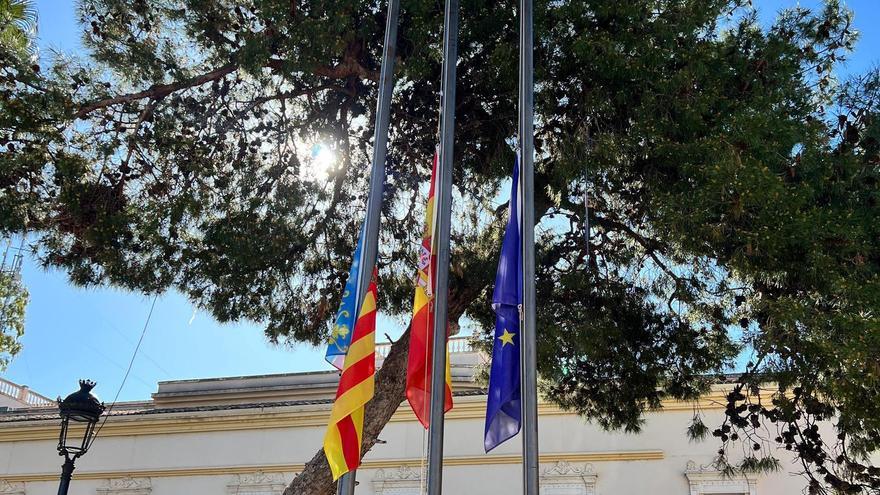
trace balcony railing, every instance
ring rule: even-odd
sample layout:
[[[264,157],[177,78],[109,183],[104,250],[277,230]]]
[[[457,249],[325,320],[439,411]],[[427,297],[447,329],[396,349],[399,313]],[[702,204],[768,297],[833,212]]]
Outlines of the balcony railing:
[[[470,337],[453,337],[448,340],[448,348],[450,353],[463,353],[474,352],[470,342]],[[376,356],[383,359],[390,353],[391,343],[378,343],[376,346]]]
[[[29,406],[37,407],[53,405],[54,401],[32,391],[26,386],[22,386],[1,378],[0,379],[0,394],[10,397]]]

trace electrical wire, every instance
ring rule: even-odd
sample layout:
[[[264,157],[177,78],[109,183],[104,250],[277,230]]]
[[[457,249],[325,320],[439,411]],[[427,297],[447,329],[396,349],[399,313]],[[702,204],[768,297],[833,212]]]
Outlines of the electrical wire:
[[[153,300],[148,314],[139,339],[137,343],[123,378],[110,405],[104,414],[104,418],[101,424],[96,431],[93,437],[92,446],[97,439],[99,434],[109,418],[110,414],[115,406],[123,388],[128,378],[148,328],[159,294],[157,294]]]

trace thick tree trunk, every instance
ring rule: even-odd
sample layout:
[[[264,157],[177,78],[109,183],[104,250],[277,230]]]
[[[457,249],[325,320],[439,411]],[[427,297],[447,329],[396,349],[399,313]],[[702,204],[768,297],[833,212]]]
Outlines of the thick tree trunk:
[[[366,406],[362,453],[369,451],[376,442],[378,435],[405,398],[406,368],[410,334],[408,330],[393,344],[377,375],[375,393],[374,397]],[[303,470],[283,492],[283,495],[331,495],[335,493],[336,486],[332,479],[330,470],[323,450],[319,450],[305,466]]]

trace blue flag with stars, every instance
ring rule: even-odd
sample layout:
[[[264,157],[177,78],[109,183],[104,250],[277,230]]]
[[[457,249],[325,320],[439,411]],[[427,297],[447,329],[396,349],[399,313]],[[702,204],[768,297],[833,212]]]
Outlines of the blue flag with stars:
[[[493,308],[496,314],[495,336],[491,363],[484,441],[486,453],[519,432],[521,425],[520,348],[520,309],[522,302],[523,277],[519,201],[519,166],[518,157],[514,164],[509,215],[503,239],[497,272],[493,297]]]
[[[364,233],[364,226],[362,226],[354,253],[352,263],[344,289],[341,302],[328,343],[325,359],[337,369],[342,370],[344,362],[352,337],[352,333],[357,315],[357,293],[360,276],[360,262]]]

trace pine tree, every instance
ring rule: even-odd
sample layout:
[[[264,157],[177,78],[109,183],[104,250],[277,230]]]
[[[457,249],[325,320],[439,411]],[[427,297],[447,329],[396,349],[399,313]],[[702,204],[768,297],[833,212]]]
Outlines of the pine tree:
[[[33,37],[36,32],[37,24],[37,13],[32,1],[26,0],[0,0],[0,44],[4,49],[27,55],[34,55]]]
[[[0,267],[0,371],[5,370],[9,363],[21,350],[20,338],[23,336],[25,311],[29,296],[18,275],[17,271],[6,264],[9,251],[9,245],[4,256],[4,265]],[[0,0],[0,52],[13,54],[18,59],[25,59],[35,55],[33,37],[36,31],[37,17],[35,9],[30,1],[20,0]]]
[[[813,490],[878,490],[880,475],[859,456],[877,450],[880,439],[880,372],[878,207],[880,78],[876,73],[839,85],[833,70],[855,46],[850,13],[832,0],[822,10],[790,9],[764,30],[748,0],[536,1],[536,218],[540,220],[537,267],[539,363],[546,398],[608,427],[637,431],[643,414],[668,398],[698,398],[745,348],[755,354],[730,396],[725,425],[707,425],[697,416],[690,434],[700,436],[717,426],[720,466],[769,470],[776,464],[767,446],[775,441],[799,454]],[[29,232],[43,265],[65,269],[75,285],[112,285],[144,293],[178,290],[221,321],[248,320],[263,323],[269,340],[320,343],[327,336],[363,212],[384,16],[382,4],[345,0],[155,1],[85,0],[79,7],[87,58],[58,60],[44,72],[5,52],[0,81],[0,232]],[[452,324],[468,315],[489,341],[491,289],[505,209],[497,200],[514,161],[509,142],[516,132],[517,30],[515,2],[462,1],[454,182],[456,186],[450,302]],[[380,308],[393,315],[408,315],[425,184],[436,139],[442,12],[438,3],[416,0],[403,4],[380,258]],[[364,449],[368,448],[403,399],[406,333],[385,359],[365,424]],[[319,451],[285,493],[324,494],[333,491],[325,459]],[[317,170],[310,150],[320,142],[338,158],[327,171]],[[729,465],[726,451],[738,441],[759,447],[739,465]],[[839,438],[823,438],[812,424],[835,416]],[[590,197],[590,248],[585,247],[584,188]],[[780,431],[779,438],[760,439],[763,424]],[[774,403],[756,403],[756,391],[774,394]]]

